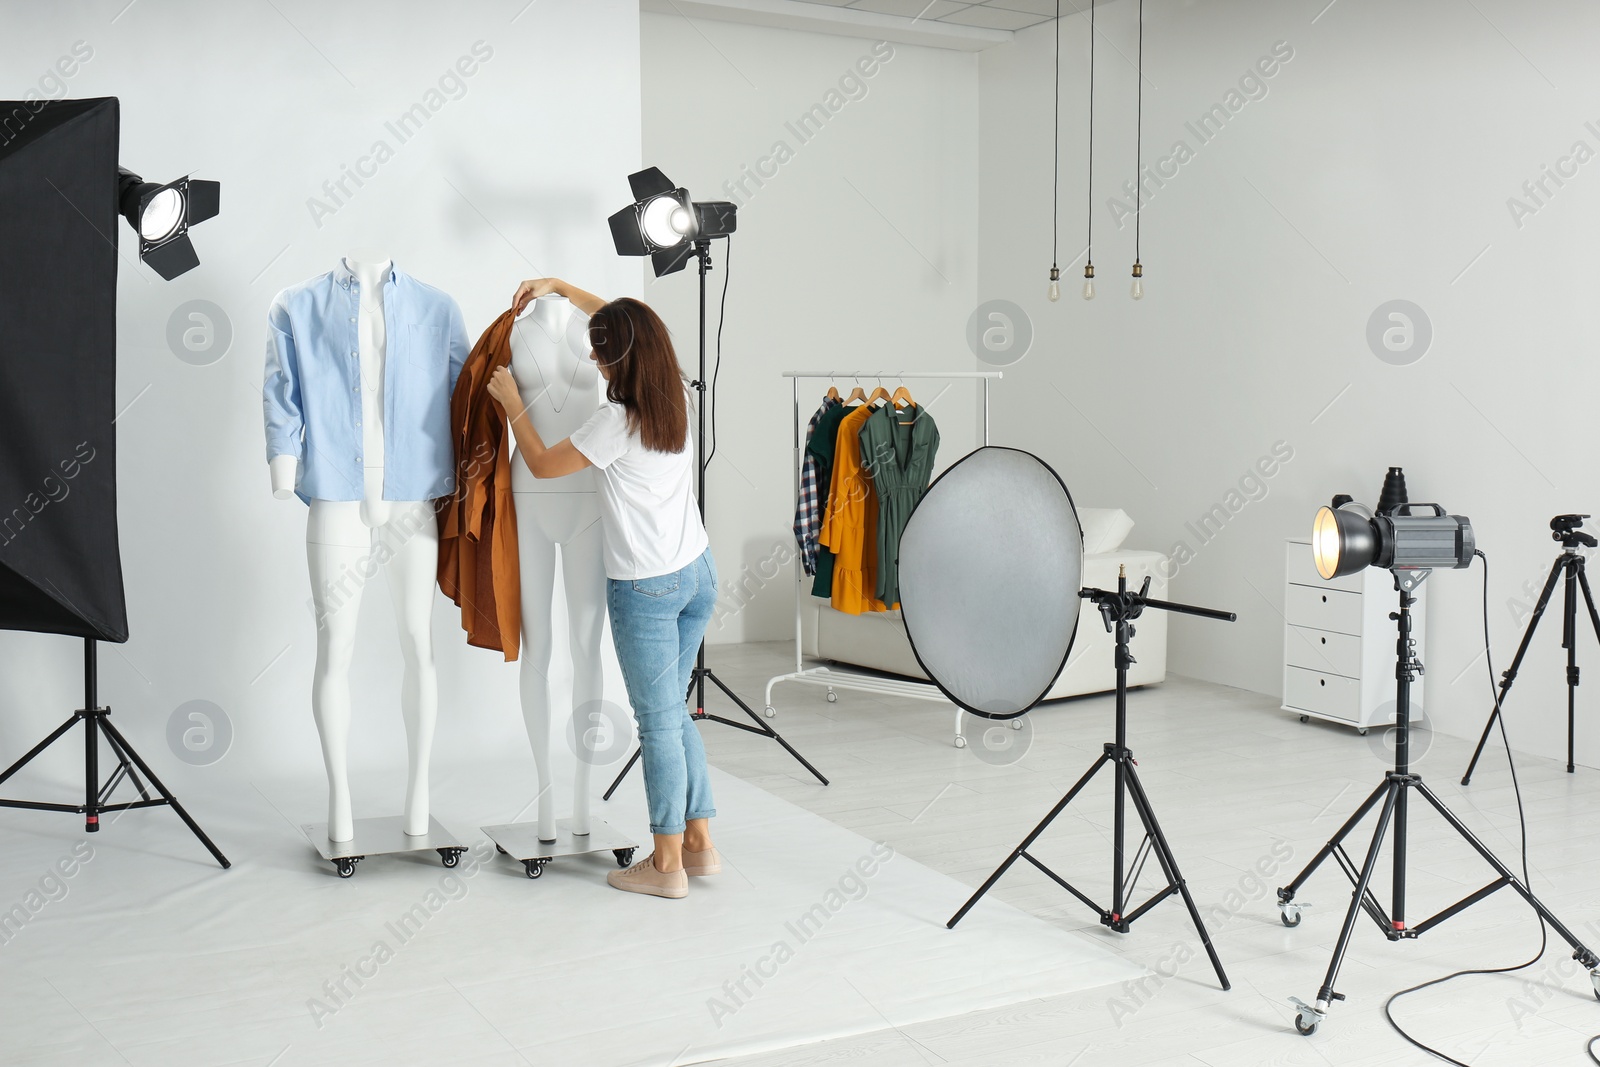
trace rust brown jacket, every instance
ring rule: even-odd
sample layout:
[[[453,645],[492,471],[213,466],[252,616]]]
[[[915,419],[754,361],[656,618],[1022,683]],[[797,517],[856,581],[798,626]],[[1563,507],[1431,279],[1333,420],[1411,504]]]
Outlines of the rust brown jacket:
[[[436,502],[439,533],[438,583],[442,591],[461,608],[461,621],[470,645],[502,651],[506,661],[515,661],[519,652],[521,616],[517,528],[511,480],[512,445],[503,408],[486,391],[494,370],[511,362],[510,334],[515,315],[510,309],[493,321],[475,344],[459,376],[451,399],[450,412],[454,446],[455,492]]]

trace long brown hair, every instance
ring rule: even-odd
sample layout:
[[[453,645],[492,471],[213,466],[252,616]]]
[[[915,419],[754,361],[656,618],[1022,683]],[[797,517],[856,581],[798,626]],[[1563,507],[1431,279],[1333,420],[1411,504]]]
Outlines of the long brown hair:
[[[687,400],[681,371],[665,322],[648,306],[635,298],[622,297],[605,304],[589,318],[589,339],[597,362],[607,369],[606,399],[625,408],[630,430],[637,431],[645,447],[657,452],[680,453],[685,447],[688,424]]]

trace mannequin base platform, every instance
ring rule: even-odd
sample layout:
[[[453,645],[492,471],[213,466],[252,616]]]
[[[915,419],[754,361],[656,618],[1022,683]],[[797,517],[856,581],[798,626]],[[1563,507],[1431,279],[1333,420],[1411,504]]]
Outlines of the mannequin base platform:
[[[537,822],[528,822],[485,826],[480,828],[496,845],[497,851],[523,863],[529,879],[540,877],[545,865],[555,858],[611,851],[619,867],[627,867],[632,863],[637,844],[601,820],[592,820],[589,834],[581,835],[572,834],[571,819],[559,819],[557,823],[557,836],[554,842],[539,840]]]
[[[453,869],[467,848],[443,827],[437,819],[430,817],[428,832],[422,835],[409,835],[404,832],[405,816],[354,819],[352,839],[336,843],[328,838],[326,822],[302,825],[301,829],[311,844],[325,860],[332,862],[341,878],[351,878],[357,864],[368,856],[427,851],[437,851],[444,866]]]

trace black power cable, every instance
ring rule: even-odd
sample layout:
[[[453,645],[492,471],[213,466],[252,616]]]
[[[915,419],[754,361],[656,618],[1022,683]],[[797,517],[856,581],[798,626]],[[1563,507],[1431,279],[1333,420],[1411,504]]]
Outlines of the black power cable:
[[[1548,945],[1548,932],[1542,915],[1538,915],[1541,943],[1538,953],[1525,963],[1506,967],[1464,969],[1396,992],[1385,1001],[1384,1012],[1389,1025],[1410,1044],[1439,1059],[1459,1067],[1472,1067],[1420,1041],[1404,1030],[1393,1017],[1392,1004],[1401,997],[1468,975],[1508,974],[1531,967],[1542,958]],[[1487,590],[1487,556],[1478,549],[1474,554],[1483,562],[1483,585],[1482,612],[1486,662],[1500,735],[1505,748],[1517,803],[1521,841],[1521,861],[1524,884],[1530,886],[1527,831],[1524,806],[1511,749],[1500,710],[1499,692],[1495,682],[1490,645]],[[1595,1057],[1591,1039],[1589,1050],[1590,1057]]]
[[[719,304],[719,316],[716,337],[716,353],[711,384],[709,390],[711,443],[702,465],[702,469],[708,466],[716,450],[716,405],[715,398],[722,351],[722,335],[728,286],[731,274],[731,237],[726,237],[724,264],[724,284]]]

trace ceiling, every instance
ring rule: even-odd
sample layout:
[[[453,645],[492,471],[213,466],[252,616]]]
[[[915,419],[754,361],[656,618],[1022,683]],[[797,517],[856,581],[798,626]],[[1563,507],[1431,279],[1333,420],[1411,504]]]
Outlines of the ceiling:
[[[933,21],[954,25],[1014,31],[1054,19],[1058,0],[919,0],[801,0],[807,3],[901,17],[917,21]],[[1080,5],[1070,0],[1061,0],[1061,8],[1063,15],[1077,10]]]

